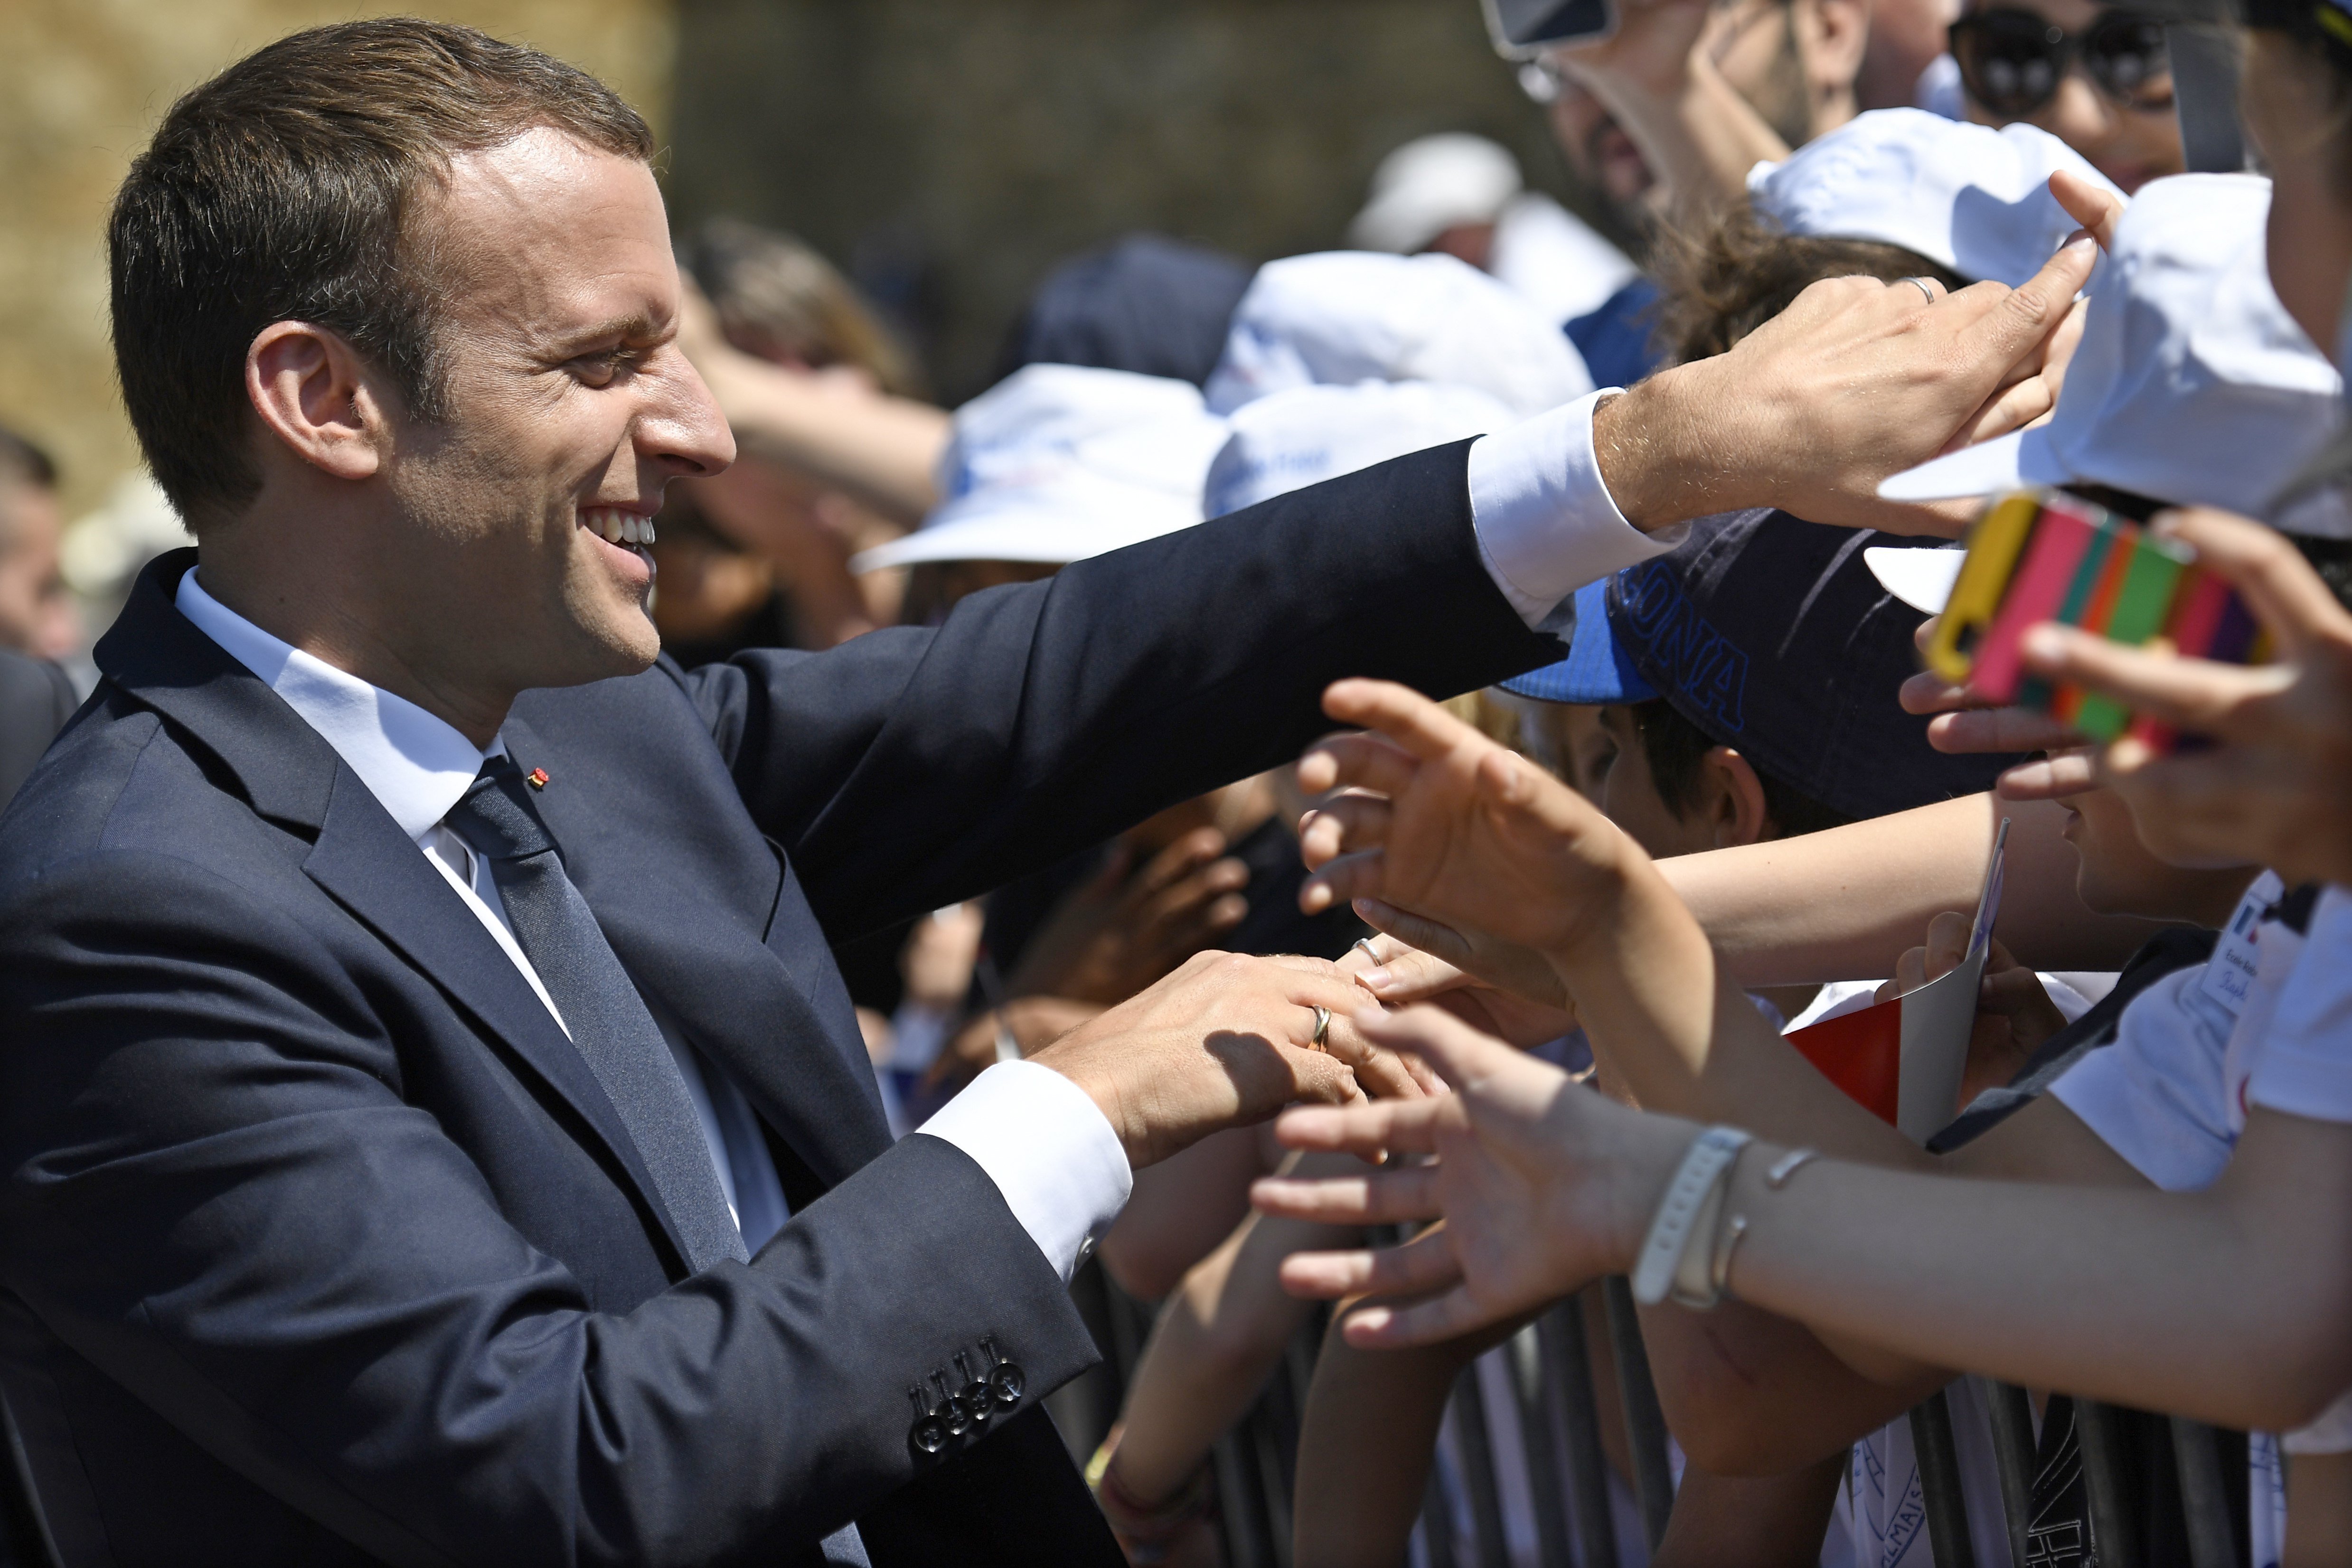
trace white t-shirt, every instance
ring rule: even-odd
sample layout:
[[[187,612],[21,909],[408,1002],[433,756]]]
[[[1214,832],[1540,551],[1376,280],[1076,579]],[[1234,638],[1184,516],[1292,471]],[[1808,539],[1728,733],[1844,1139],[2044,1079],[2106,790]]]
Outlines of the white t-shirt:
[[[2150,1179],[2163,1186],[2201,1186],[2226,1163],[2233,1134],[2223,1108],[2222,1055],[2253,977],[2253,933],[2262,915],[2284,891],[2277,877],[2265,873],[2244,894],[2211,963],[2159,978],[2124,1009],[2114,1044],[2091,1052],[2051,1090]],[[1854,1568],[1926,1568],[1936,1561],[1927,1531],[1908,1417],[1896,1420],[1854,1446],[1848,1490],[1840,1506],[1854,1544]],[[1988,1416],[1974,1379],[1960,1379],[1947,1388],[1972,1541],[1979,1561],[2003,1562],[2010,1551]],[[2275,1457],[2257,1454],[2253,1465],[2258,1482],[2266,1470],[2274,1479]],[[2083,1009],[2065,1009],[2070,1022]]]
[[[2258,967],[2266,946],[2278,950],[2269,967],[2275,976],[2286,967],[2298,939],[2284,925],[2262,923],[2262,915],[2284,894],[2277,875],[2265,872],[2248,887],[2206,965],[2165,976],[2144,990],[2122,1013],[2114,1044],[2090,1052],[2050,1086],[2050,1092],[2134,1168],[2164,1191],[2197,1190],[2210,1185],[2227,1165],[2243,1118],[2224,1079],[2232,1035],[2258,985]]]
[[[2352,1124],[2352,894],[2332,885],[2322,894],[2311,919],[2300,960],[2269,1000],[2267,1027],[2261,1030],[2261,1049],[2243,1053],[2251,1060],[2231,1061],[2235,1125],[2242,1128],[2247,1103],[2315,1120]],[[2290,1453],[2317,1454],[2352,1451],[2352,1393],[2347,1393],[2310,1425],[2284,1436],[2282,1445]]]
[[[1847,1485],[1839,1497],[1835,1524],[1842,1525],[1851,1544],[1853,1568],[1931,1568],[1935,1562],[1909,1419],[1906,1414],[1853,1445]],[[2006,1562],[2010,1549],[1997,1457],[1992,1443],[1989,1415],[1974,1378],[1960,1377],[1945,1389],[1975,1561],[1986,1563]]]
[[[2335,888],[2324,894],[2305,936],[2261,915],[2284,894],[2282,880],[2267,871],[2249,886],[2207,966],[2164,977],[2126,1009],[2115,1045],[2090,1054],[2052,1086],[2052,1092],[2151,1183],[2168,1191],[2201,1190],[2221,1176],[2245,1125],[2248,1101],[2318,1120],[2352,1121],[2352,903]],[[2252,1561],[2276,1563],[2284,1538],[2285,1501],[2278,1453],[2352,1451],[2352,1396],[2307,1427],[2279,1439],[2253,1433],[2249,1444]]]

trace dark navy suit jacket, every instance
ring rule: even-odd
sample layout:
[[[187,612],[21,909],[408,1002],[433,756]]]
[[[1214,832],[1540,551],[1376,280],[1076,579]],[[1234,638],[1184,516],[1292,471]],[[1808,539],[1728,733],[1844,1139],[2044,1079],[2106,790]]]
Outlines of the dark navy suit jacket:
[[[980,1168],[950,1144],[918,1135],[892,1146],[830,944],[1004,882],[1183,798],[1286,758],[1325,727],[1318,694],[1333,677],[1375,673],[1451,694],[1559,656],[1515,616],[1478,562],[1460,445],[1423,454],[961,604],[939,630],[883,630],[821,656],[781,652],[525,695],[502,732],[519,764],[551,775],[538,800],[569,868],[627,968],[743,1086],[769,1132],[796,1217],[755,1259],[692,1276],[614,1108],[512,964],[324,740],[172,607],[190,551],[154,563],[99,651],[105,680],[0,821],[0,1376],[56,1542],[69,1564],[784,1563],[854,1519],[877,1564],[1117,1563],[1117,1553],[1035,1400],[1095,1355],[1060,1281]],[[932,1458],[912,1449],[908,1387],[987,1336],[1029,1374],[1024,1410]]]

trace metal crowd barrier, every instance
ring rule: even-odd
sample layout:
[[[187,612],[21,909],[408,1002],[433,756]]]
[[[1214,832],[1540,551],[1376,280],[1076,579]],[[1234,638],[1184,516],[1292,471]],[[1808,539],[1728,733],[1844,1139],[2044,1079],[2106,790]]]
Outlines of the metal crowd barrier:
[[[2092,1540],[2079,1562],[2114,1568],[2147,1563],[2192,1568],[2250,1568],[2245,1437],[2207,1426],[2079,1399],[2072,1402]],[[1592,1343],[1579,1298],[1556,1304],[1504,1345],[1540,1568],[1621,1568]],[[1227,1568],[1291,1568],[1291,1494],[1300,1418],[1327,1320],[1320,1312],[1301,1329],[1256,1405],[1212,1453]],[[1452,1396],[1452,1463],[1433,1465],[1415,1544],[1428,1568],[1510,1568],[1498,1456],[1492,1450],[1488,1387],[1466,1368]],[[1632,1494],[1644,1538],[1653,1552],[1663,1540],[1675,1499],[1666,1431],[1627,1282],[1614,1278],[1601,1284],[1608,1359],[1619,1387]],[[1149,1333],[1151,1313],[1090,1264],[1073,1286],[1106,1362],[1047,1402],[1070,1449],[1083,1463],[1115,1420],[1125,1385]],[[1978,1379],[1990,1422],[2011,1564],[2068,1568],[2068,1561],[2031,1540],[2037,1446],[2032,1406],[2023,1389]],[[1978,1568],[1949,1400],[1938,1391],[1909,1414],[1930,1542],[1939,1568]],[[1456,1542],[1458,1519],[1470,1523],[1466,1555]]]
[[[2072,1402],[2095,1561],[2105,1568],[2152,1563],[2194,1568],[2250,1568],[2246,1438],[2200,1423],[2078,1399]],[[1580,1301],[1572,1298],[1551,1308],[1506,1343],[1540,1568],[1619,1568],[1609,1473],[1590,1343]],[[1318,1312],[1303,1325],[1249,1414],[1216,1444],[1212,1458],[1227,1568],[1290,1568],[1296,1453],[1307,1393],[1328,1320]],[[1417,1538],[1429,1568],[1510,1568],[1486,1398],[1475,1365],[1463,1375],[1452,1399],[1457,1465],[1434,1467]],[[1079,1308],[1105,1356],[1102,1364],[1048,1397],[1047,1406],[1073,1456],[1082,1464],[1109,1430],[1149,1334],[1152,1313],[1090,1263],[1072,1285]],[[1608,1346],[1622,1399],[1633,1493],[1649,1547],[1662,1542],[1675,1500],[1667,1436],[1627,1283],[1614,1278],[1602,1283]],[[1976,1568],[1948,1400],[1938,1391],[1909,1416],[1929,1531],[1938,1568]],[[2016,1386],[1982,1381],[2012,1564],[2065,1563],[2032,1541],[2037,1443],[2029,1396]],[[55,1554],[34,1499],[18,1429],[0,1403],[0,1568],[53,1568]],[[1472,1527],[1472,1563],[1458,1559],[1453,1484],[1461,1487]]]

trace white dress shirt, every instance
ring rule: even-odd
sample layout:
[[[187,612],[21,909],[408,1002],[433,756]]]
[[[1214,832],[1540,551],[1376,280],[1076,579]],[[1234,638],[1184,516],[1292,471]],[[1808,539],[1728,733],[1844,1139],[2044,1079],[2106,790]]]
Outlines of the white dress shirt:
[[[513,936],[488,866],[441,822],[503,741],[484,751],[435,715],[287,644],[212,599],[193,570],[182,577],[175,602],[183,614],[263,681],[332,747],[480,922],[562,1027],[562,1018]],[[1671,549],[1682,529],[1647,536],[1626,523],[1601,479],[1592,448],[1591,413],[1608,388],[1474,444],[1468,457],[1468,491],[1481,559],[1498,588],[1529,626],[1538,625],[1580,586]],[[992,1178],[1013,1216],[1065,1281],[1126,1204],[1133,1177],[1121,1144],[1090,1097],[1062,1073],[1031,1061],[998,1062],[917,1131],[957,1145]],[[649,998],[649,1008],[678,1061],[724,1192],[753,1252],[788,1217],[780,1181],[740,1089],[679,1036],[673,1021]]]

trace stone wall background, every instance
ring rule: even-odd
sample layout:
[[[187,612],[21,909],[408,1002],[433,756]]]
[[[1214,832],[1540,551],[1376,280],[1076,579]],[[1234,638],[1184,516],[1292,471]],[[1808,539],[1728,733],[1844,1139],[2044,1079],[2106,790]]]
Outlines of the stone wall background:
[[[919,315],[940,391],[953,400],[981,389],[1026,291],[1057,257],[1132,229],[1148,228],[1222,246],[1255,260],[1337,246],[1379,157],[1410,137],[1442,130],[1479,131],[1514,149],[1534,184],[1569,193],[1541,118],[1488,46],[1475,0],[682,0],[668,191],[680,225],[722,211],[794,230],[853,268],[861,282]]]
[[[1534,183],[1568,193],[1541,119],[1487,47],[1475,0],[0,0],[0,415],[50,448],[65,467],[68,515],[128,502],[138,457],[112,387],[104,303],[103,216],[128,161],[175,96],[251,48],[294,28],[346,16],[416,9],[534,43],[603,75],[638,104],[669,141],[663,175],[680,225],[725,211],[799,231],[913,318],[940,391],[953,400],[984,386],[1003,335],[1034,280],[1057,258],[1129,230],[1153,228],[1260,259],[1336,245],[1378,157],[1409,137],[1441,129],[1478,130],[1516,150]]]
[[[129,162],[176,96],[253,48],[302,26],[359,16],[424,12],[535,44],[603,75],[662,125],[669,100],[675,43],[673,7],[663,0],[409,0],[409,4],[339,4],[325,0],[0,0],[0,418],[48,447],[63,466],[69,517],[101,502],[140,462],[114,390],[107,332],[103,231],[108,206]]]

